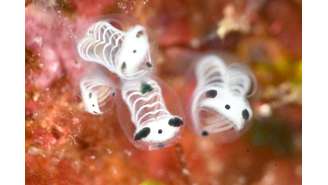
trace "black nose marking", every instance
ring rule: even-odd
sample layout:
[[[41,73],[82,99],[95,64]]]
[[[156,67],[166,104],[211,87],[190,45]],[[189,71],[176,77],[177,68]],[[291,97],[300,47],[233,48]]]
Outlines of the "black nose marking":
[[[181,119],[177,117],[173,117],[175,118],[171,118],[168,123],[170,126],[178,127],[182,125],[183,123],[182,119]]]
[[[150,128],[148,127],[146,127],[142,129],[136,134],[135,135],[134,140],[139,140],[148,136],[150,132]]]
[[[202,136],[208,136],[208,132],[204,130],[203,132],[202,130],[202,134],[201,132]]]
[[[215,90],[208,90],[206,93],[206,97],[211,98],[215,98],[217,95],[217,91]]]
[[[247,109],[244,109],[242,112],[242,117],[246,120],[250,119],[249,118],[249,113]]]

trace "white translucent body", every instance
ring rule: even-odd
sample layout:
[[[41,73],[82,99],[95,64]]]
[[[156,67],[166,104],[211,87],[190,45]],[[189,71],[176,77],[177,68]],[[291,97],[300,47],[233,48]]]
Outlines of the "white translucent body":
[[[226,127],[221,127],[219,128],[215,127],[215,123],[211,124],[206,130],[210,130],[210,131],[214,132],[222,130],[223,131],[227,129],[234,128],[237,130],[241,130],[244,127],[245,121],[242,117],[242,112],[245,108],[250,111],[250,107],[248,101],[243,97],[234,95],[234,94],[228,91],[231,91],[225,88],[221,88],[223,89],[219,89],[219,95],[218,95],[214,98],[209,98],[205,99],[200,102],[199,103],[199,107],[202,108],[211,108],[215,111],[224,115],[220,118],[223,119],[227,119],[221,121],[231,121],[232,124],[226,125]],[[225,107],[225,105],[229,105],[231,107],[228,111]]]
[[[81,58],[89,62],[97,63],[102,65],[112,72],[116,74],[121,78],[126,79],[132,79],[140,77],[147,73],[152,65],[150,55],[148,38],[144,28],[139,25],[134,26],[125,32],[118,29],[106,21],[98,21],[90,27],[85,35],[79,42],[77,48],[79,54]]]
[[[130,112],[132,122],[135,126],[134,137],[142,130],[146,128],[150,130],[150,131],[146,136],[141,138],[140,140],[149,144],[156,147],[157,146],[162,147],[174,138],[178,133],[180,129],[180,125],[176,126],[169,125],[170,119],[179,118],[173,115],[168,111],[164,101],[161,88],[156,81],[150,79],[148,80],[144,80],[141,82],[127,82],[123,85],[122,90],[122,96],[124,101],[127,105]],[[141,89],[142,84],[146,84],[151,86],[152,90],[143,93]]]
[[[151,59],[149,51],[149,45],[148,38],[143,27],[138,25],[132,28],[126,32],[125,37],[122,43],[121,48],[118,53],[116,59],[118,64],[117,66],[117,71],[121,76],[129,78],[136,76],[141,76],[145,74],[149,68],[146,63],[151,64]],[[122,69],[123,62],[125,62],[126,67]]]
[[[112,95],[115,95],[115,91],[113,83],[103,75],[99,73],[98,74],[90,75],[85,76],[80,82],[80,87],[81,95],[85,110],[90,113],[96,115],[102,114],[103,112],[102,110],[104,106]]]
[[[215,55],[209,55],[200,59],[199,63],[197,64],[195,73],[196,73],[197,86],[193,94],[191,112],[193,121],[193,125],[197,133],[201,134],[205,132],[208,134],[222,132],[233,129],[239,131],[244,128],[245,124],[252,116],[252,111],[247,98],[247,94],[250,90],[252,83],[251,76],[246,70],[239,66],[234,65],[226,66],[222,59]],[[212,117],[205,119],[201,119],[200,111],[207,111],[214,112],[217,116]]]

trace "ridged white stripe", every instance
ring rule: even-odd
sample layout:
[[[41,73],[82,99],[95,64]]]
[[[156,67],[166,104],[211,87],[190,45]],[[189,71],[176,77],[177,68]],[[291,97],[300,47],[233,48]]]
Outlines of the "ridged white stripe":
[[[141,82],[134,86],[123,87],[122,92],[122,96],[124,100],[127,104],[131,115],[131,119],[136,126],[141,125],[146,121],[155,120],[163,117],[164,116],[172,116],[167,109],[163,99],[160,87],[155,81],[148,81],[147,84],[151,85],[153,90],[145,93],[141,93]]]

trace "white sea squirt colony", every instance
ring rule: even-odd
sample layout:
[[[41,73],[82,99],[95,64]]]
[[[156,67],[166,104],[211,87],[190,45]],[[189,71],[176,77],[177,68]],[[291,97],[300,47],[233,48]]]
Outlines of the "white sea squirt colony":
[[[123,84],[122,91],[121,93],[124,101],[127,105],[131,116],[131,120],[135,127],[134,136],[134,140],[137,142],[142,142],[148,144],[152,148],[161,148],[165,146],[176,137],[183,123],[182,119],[180,117],[173,115],[168,111],[164,101],[161,88],[155,80],[151,79],[145,79],[141,81],[127,82]]]
[[[115,92],[114,83],[108,78],[103,74],[98,71],[96,71],[97,73],[90,74],[81,79],[80,84],[80,89],[81,95],[85,110],[90,113],[96,115],[102,114],[105,104],[109,101],[112,96],[115,96]]]
[[[246,122],[250,120],[252,116],[252,110],[248,101],[247,96],[252,87],[252,77],[251,73],[241,66],[235,65],[226,65],[222,59],[215,55],[208,55],[201,58],[197,64],[195,72],[197,83],[196,89],[194,91],[192,99],[191,113],[193,122],[193,126],[197,133],[204,136],[214,133],[218,133],[234,129],[235,131],[239,131],[243,129]],[[210,112],[209,116],[201,120],[202,116],[201,111]]]
[[[109,70],[117,75],[122,79],[134,79],[144,75],[152,69],[152,63],[150,53],[148,37],[144,27],[140,25],[133,26],[125,32],[115,27],[107,21],[99,21],[90,26],[83,38],[79,42],[77,48],[80,57],[86,61],[100,64],[104,66]]]

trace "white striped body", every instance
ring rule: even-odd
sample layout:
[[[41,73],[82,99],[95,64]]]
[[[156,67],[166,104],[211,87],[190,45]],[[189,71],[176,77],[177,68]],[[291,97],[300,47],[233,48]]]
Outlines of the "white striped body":
[[[135,127],[134,138],[137,141],[141,141],[156,147],[162,147],[172,140],[178,135],[182,121],[179,117],[173,115],[168,111],[163,97],[161,88],[156,81],[150,79],[141,81],[127,82],[123,83],[122,92],[122,97],[124,101],[127,105],[131,116],[131,120]]]
[[[116,28],[106,21],[98,21],[90,27],[85,35],[79,42],[77,48],[79,54],[81,58],[89,62],[92,62],[100,64],[123,79],[133,79],[138,78],[149,72],[152,66],[150,55],[148,38],[144,28],[139,25],[134,26],[125,32]]]
[[[245,124],[252,116],[252,111],[247,99],[247,93],[251,90],[252,82],[251,75],[244,69],[239,66],[234,65],[226,66],[222,59],[214,55],[202,57],[196,67],[196,75],[197,85],[192,97],[192,111],[193,125],[197,133],[206,136],[212,133],[218,133],[232,130],[239,131],[244,128]]]
[[[102,114],[105,107],[104,107],[111,97],[115,95],[115,90],[113,82],[111,81],[102,74],[100,73],[96,73],[94,74],[85,76],[80,82],[80,87],[81,95],[85,110],[90,113],[96,115]]]

